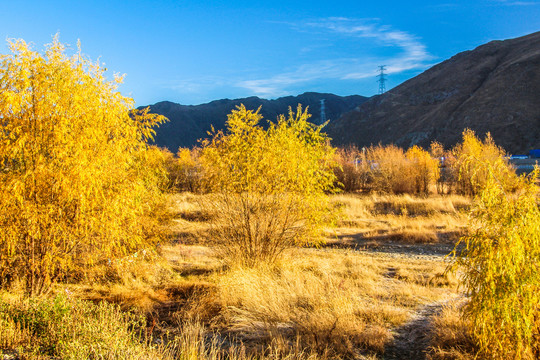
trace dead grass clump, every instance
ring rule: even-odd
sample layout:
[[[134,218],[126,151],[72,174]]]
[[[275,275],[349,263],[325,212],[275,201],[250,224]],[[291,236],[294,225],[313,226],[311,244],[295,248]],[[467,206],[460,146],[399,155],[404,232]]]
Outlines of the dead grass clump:
[[[240,268],[232,270],[219,279],[222,299],[226,308],[224,316],[229,324],[230,330],[240,334],[250,333],[252,338],[257,336],[260,341],[269,341],[277,332],[289,338],[299,337],[304,347],[316,349],[318,353],[324,353],[328,348],[340,354],[352,354],[355,348],[380,351],[391,337],[390,333],[387,329],[379,328],[377,324],[368,324],[359,314],[363,313],[364,300],[347,290],[351,285],[346,280],[336,279],[315,271],[289,268],[276,270],[267,267],[252,269]]]
[[[335,232],[339,235],[355,232],[357,240],[367,241],[374,240],[383,240],[415,244],[450,243],[456,241],[462,235],[467,223],[467,216],[465,210],[470,204],[470,199],[458,195],[446,196],[436,196],[421,198],[404,195],[349,195],[337,195],[332,198],[334,206],[338,207],[343,215],[343,219],[338,222],[338,228]]]
[[[299,342],[290,343],[278,335],[267,345],[255,351],[237,339],[224,337],[219,333],[210,330],[199,321],[195,320],[187,320],[178,323],[179,333],[174,336],[165,351],[168,356],[173,359],[198,360],[267,360],[321,360],[334,359],[327,354],[319,354],[309,349],[302,349]]]
[[[207,282],[198,282],[200,283],[188,284],[182,287],[176,287],[168,289],[170,296],[178,305],[176,311],[170,315],[179,323],[196,319],[203,323],[213,325],[220,319],[223,308],[219,298],[218,289],[215,284]]]
[[[424,272],[417,268],[399,268],[395,270],[395,278],[403,281],[425,286],[444,287],[456,287],[458,284],[458,280],[454,273],[443,271],[439,271],[432,273]]]
[[[476,348],[470,329],[472,324],[462,316],[461,311],[465,303],[464,301],[454,301],[444,307],[441,313],[433,318],[432,329],[431,348],[428,357],[431,360],[467,360],[475,358]]]
[[[219,291],[218,295],[223,308],[220,325],[230,334],[234,334],[246,344],[257,344],[262,347],[280,337],[289,346],[297,341],[302,349],[313,349],[326,356],[346,357],[378,353],[382,353],[385,347],[392,339],[391,329],[400,326],[409,320],[414,309],[421,304],[433,301],[448,293],[447,283],[432,281],[444,271],[444,263],[402,260],[336,251],[305,250],[290,251],[279,265],[250,268],[236,267],[214,276]],[[388,269],[403,269],[399,277],[390,275]],[[414,271],[422,274],[413,277]],[[406,272],[410,278],[405,279]]]
[[[469,200],[459,196],[443,196],[421,197],[413,197],[409,195],[404,195],[400,196],[392,195],[379,196],[373,195],[372,198],[373,199],[372,206],[375,213],[380,214],[386,214],[416,216],[428,216],[436,214],[455,214],[467,204],[471,205]]]

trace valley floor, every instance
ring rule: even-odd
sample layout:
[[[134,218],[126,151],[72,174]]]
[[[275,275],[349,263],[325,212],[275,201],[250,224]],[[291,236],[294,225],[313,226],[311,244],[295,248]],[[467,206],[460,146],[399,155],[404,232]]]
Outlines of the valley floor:
[[[160,246],[160,254],[148,254],[144,260],[134,259],[118,264],[120,280],[112,283],[59,285],[54,291],[72,298],[90,300],[93,304],[103,300],[142,315],[146,319],[142,355],[121,357],[128,359],[143,358],[151,352],[153,358],[216,359],[280,358],[285,359],[467,359],[470,346],[466,333],[466,324],[459,318],[458,309],[466,300],[458,287],[457,274],[446,271],[451,259],[449,254],[465,228],[470,200],[456,196],[432,197],[335,195],[332,201],[342,211],[337,226],[327,231],[327,242],[323,247],[289,249],[277,265],[253,268],[225,267],[216,256],[211,240],[207,235],[207,219],[198,204],[205,199],[203,195],[179,194],[171,197],[174,216],[171,241]],[[5,359],[14,359],[24,353],[27,359],[55,358],[35,355],[42,350],[25,343],[31,339],[15,332],[10,336],[0,334],[0,349],[4,349]],[[2,294],[3,301],[13,303],[14,295]]]

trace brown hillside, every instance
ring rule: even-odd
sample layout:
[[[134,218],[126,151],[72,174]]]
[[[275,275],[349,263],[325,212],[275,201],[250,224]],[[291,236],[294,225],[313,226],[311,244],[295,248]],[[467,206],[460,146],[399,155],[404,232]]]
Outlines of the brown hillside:
[[[415,144],[426,146],[435,139],[448,147],[460,141],[463,128],[471,128],[481,136],[490,131],[496,143],[513,153],[523,153],[534,148],[540,148],[540,31],[523,37],[502,41],[492,41],[473,50],[460,53],[380,96],[375,96],[329,125],[328,130],[335,144],[344,145],[353,143],[361,146],[379,143],[394,143],[406,148]]]

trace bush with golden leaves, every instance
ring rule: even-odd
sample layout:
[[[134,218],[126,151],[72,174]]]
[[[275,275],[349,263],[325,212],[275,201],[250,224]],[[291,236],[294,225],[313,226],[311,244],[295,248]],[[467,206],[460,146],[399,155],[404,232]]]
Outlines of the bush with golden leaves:
[[[413,184],[414,192],[418,194],[428,195],[430,191],[430,186],[436,184],[440,176],[439,165],[439,160],[435,158],[431,157],[430,153],[415,145],[407,150],[405,157],[409,162],[408,166]]]
[[[463,141],[452,149],[452,153],[454,158],[450,165],[453,169],[454,177],[457,177],[456,182],[456,191],[459,193],[473,196],[479,194],[486,185],[489,179],[493,177],[497,179],[502,185],[506,191],[514,191],[518,185],[516,173],[505,157],[506,153],[504,149],[496,145],[489,132],[483,141],[477,138],[474,131],[466,128],[463,133]]]
[[[254,265],[260,261],[271,262],[277,259],[284,249],[292,245],[318,241],[318,234],[329,219],[329,203],[326,193],[333,190],[335,179],[334,172],[334,151],[321,127],[308,123],[309,114],[299,106],[296,113],[290,110],[288,116],[281,115],[276,123],[270,122],[267,131],[259,123],[262,117],[258,111],[247,110],[242,104],[228,116],[227,127],[228,133],[217,132],[211,140],[204,141],[201,158],[204,165],[209,189],[213,192],[204,205],[212,214],[212,236],[219,244],[225,258],[232,262]]]
[[[465,316],[471,319],[473,328],[472,332],[479,347],[482,358],[505,359],[537,359],[540,354],[540,214],[538,203],[538,187],[535,182],[538,175],[538,169],[528,178],[519,178],[519,190],[513,193],[506,192],[504,185],[496,176],[501,170],[488,163],[482,163],[487,174],[485,185],[478,197],[472,212],[472,219],[469,234],[460,241],[465,244],[456,261],[465,270],[464,283],[470,297]]]
[[[55,280],[91,276],[92,265],[125,256],[152,243],[149,228],[153,223],[148,215],[160,194],[158,185],[164,175],[161,170],[147,166],[153,155],[148,152],[145,140],[153,136],[152,126],[164,121],[163,117],[149,114],[147,110],[133,110],[134,100],[123,96],[117,90],[121,77],[109,82],[104,76],[104,69],[86,58],[79,52],[72,56],[66,55],[64,46],[56,37],[43,54],[35,51],[23,40],[9,41],[11,54],[0,56],[0,286],[8,286],[16,280],[22,281],[29,293],[35,294],[45,292]]]

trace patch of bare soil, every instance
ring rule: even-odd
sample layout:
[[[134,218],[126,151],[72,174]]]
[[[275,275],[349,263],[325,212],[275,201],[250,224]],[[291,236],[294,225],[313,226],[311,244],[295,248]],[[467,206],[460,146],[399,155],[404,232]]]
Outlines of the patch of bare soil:
[[[388,254],[400,254],[413,258],[436,257],[444,257],[450,254],[454,249],[455,245],[452,243],[415,244],[409,244],[398,241],[384,240],[372,240],[358,239],[354,242],[336,241],[330,241],[324,246],[331,248],[351,248],[360,251],[364,251]]]

